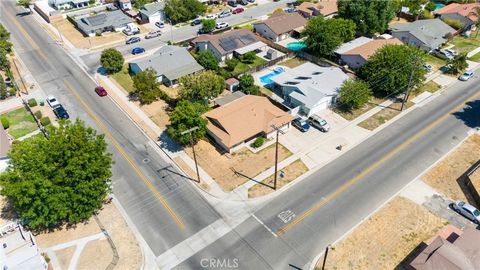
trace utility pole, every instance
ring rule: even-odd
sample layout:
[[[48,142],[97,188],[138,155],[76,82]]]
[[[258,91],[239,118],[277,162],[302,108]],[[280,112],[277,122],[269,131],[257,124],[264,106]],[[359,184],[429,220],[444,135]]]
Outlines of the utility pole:
[[[181,134],[182,136],[188,134],[190,135],[190,143],[192,148],[194,159],[196,170],[197,178],[197,182],[200,183],[200,178],[198,166],[196,156],[193,140],[192,132],[193,132],[199,129],[199,127],[197,126],[194,127],[188,130],[181,132]]]
[[[281,129],[273,125],[272,126],[272,127],[275,131],[276,129],[276,142],[275,151],[275,155],[274,178],[274,182],[273,189],[276,190],[277,184],[278,165],[278,144],[279,133],[285,134],[280,130]]]
[[[414,72],[415,68],[413,66],[412,68],[408,84],[404,97],[402,101],[402,103],[400,111],[403,111],[404,106],[407,101],[410,94],[411,88],[412,87],[411,85],[413,80]],[[412,62],[414,66],[418,65],[418,59],[419,58],[415,57],[414,58],[413,62]]]

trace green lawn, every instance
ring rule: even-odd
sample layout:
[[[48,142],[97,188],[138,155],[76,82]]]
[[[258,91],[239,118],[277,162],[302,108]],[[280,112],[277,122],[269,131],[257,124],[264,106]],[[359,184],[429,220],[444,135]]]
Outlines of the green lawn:
[[[248,70],[253,67],[260,65],[267,62],[266,60],[257,56],[256,55],[255,61],[251,64],[247,64],[240,62],[237,65],[233,71],[232,74],[237,75],[242,73]]]
[[[468,59],[471,61],[478,62],[480,62],[480,52],[478,53],[477,53]]]
[[[2,117],[6,117],[9,121],[10,125],[8,132],[12,137],[16,139],[26,135],[34,131],[38,128],[32,115],[24,108],[19,109],[15,110],[2,115]]]
[[[433,66],[435,69],[439,69],[441,67],[446,65],[446,61],[430,54],[425,54],[424,60],[429,64]]]
[[[430,81],[419,87],[415,92],[417,95],[426,91],[432,93],[433,93],[439,90],[441,87],[440,85],[432,81]]]
[[[132,78],[129,73],[128,70],[128,64],[125,64],[121,72],[114,74],[110,76],[129,93],[134,91],[133,82]]]
[[[478,47],[480,47],[480,34],[476,39],[474,34],[469,38],[461,36],[457,36],[449,43],[454,45],[455,46],[453,49],[459,52],[467,52],[467,53]]]

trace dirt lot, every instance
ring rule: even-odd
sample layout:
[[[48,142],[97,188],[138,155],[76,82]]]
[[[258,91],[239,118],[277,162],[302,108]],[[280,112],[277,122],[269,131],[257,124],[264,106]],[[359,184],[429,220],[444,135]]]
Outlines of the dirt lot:
[[[255,154],[245,148],[232,154],[222,154],[211,144],[208,141],[200,140],[195,147],[198,164],[221,186],[224,191],[231,191],[248,180],[248,178],[252,178],[256,176],[260,173],[274,165],[274,161],[275,145],[271,145]],[[279,161],[283,160],[293,154],[281,144],[279,146]],[[193,159],[193,156],[191,148],[185,148],[186,153]]]
[[[167,113],[168,105],[167,103],[162,100],[160,100],[147,105],[145,105],[141,106],[137,104],[147,115],[156,125],[160,127],[160,129],[164,130],[169,123],[169,117]]]
[[[76,29],[74,25],[69,21],[65,19],[51,24],[58,29],[62,33],[63,37],[68,39],[75,47],[83,49],[94,47],[100,47],[108,44],[124,42],[126,36],[121,33],[115,32],[106,32],[101,35],[103,36],[88,37],[84,37],[80,31]]]
[[[308,171],[307,166],[299,159],[280,170],[278,175],[280,175],[280,172],[284,172],[286,176],[282,177],[277,177],[277,190],[281,189],[284,186],[294,180]],[[274,174],[262,181],[263,184],[257,184],[248,190],[248,197],[251,198],[259,197],[274,192],[273,188]]]
[[[397,265],[401,270],[403,265],[399,265],[416,246],[434,236],[438,230],[445,226],[446,222],[432,214],[424,208],[402,197],[396,197],[390,202],[358,227],[349,235],[344,239],[333,247],[328,254],[326,269],[396,269]],[[317,269],[320,269],[324,258],[321,258],[317,264]]]
[[[384,102],[386,100],[373,97],[372,98],[367,104],[366,104],[362,107],[361,108],[349,111],[345,110],[340,107],[336,108],[333,109],[333,111],[340,115],[345,119],[350,121],[353,120],[361,115],[365,113],[374,107]]]
[[[379,112],[368,118],[360,123],[359,122],[359,126],[369,130],[373,130],[385,123],[397,115],[401,113],[400,109],[401,107],[401,102],[396,102],[383,109]],[[413,105],[412,101],[408,101],[405,105],[404,109],[406,109]]]
[[[434,167],[424,175],[422,177],[423,181],[424,181],[435,189],[454,200],[466,200],[465,196],[456,180],[477,161],[480,159],[480,135],[475,134],[471,136],[455,150],[447,156]],[[472,181],[480,192],[480,172],[473,174]]]

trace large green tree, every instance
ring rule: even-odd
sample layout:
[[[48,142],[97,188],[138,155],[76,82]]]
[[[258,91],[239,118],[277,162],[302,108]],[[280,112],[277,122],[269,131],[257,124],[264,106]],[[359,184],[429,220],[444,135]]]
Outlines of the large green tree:
[[[358,73],[359,77],[368,82],[374,94],[378,96],[387,96],[393,94],[403,93],[409,86],[414,88],[420,85],[424,80],[426,71],[422,66],[424,63],[423,59],[424,55],[423,51],[417,48],[405,45],[386,45],[380,49],[368,59],[365,65],[361,67]]]
[[[7,197],[15,210],[28,227],[37,230],[49,229],[64,224],[74,224],[87,219],[100,209],[110,189],[110,182],[112,160],[111,155],[107,151],[107,144],[103,135],[98,135],[94,129],[85,126],[83,122],[78,120],[74,123],[61,121],[59,127],[50,127],[49,132],[49,137],[34,136],[25,140],[14,143],[9,154],[10,160],[8,170],[0,175],[1,194]]]
[[[196,0],[166,0],[165,4],[165,8],[164,10],[166,15],[170,21],[174,24],[181,22],[185,22],[194,18],[199,15],[203,15],[208,7]]]
[[[17,5],[17,6],[21,6],[28,9],[28,10],[31,14],[30,4],[31,6],[31,1],[29,0],[18,0]]]
[[[4,82],[4,80],[1,74],[0,75],[0,100],[3,99],[5,99],[7,94],[7,88]]]
[[[242,75],[239,79],[239,88],[238,90],[246,94],[255,95],[261,95],[261,93],[259,87],[260,86],[255,85],[255,81],[253,76],[249,74],[244,74],[246,75]]]
[[[158,99],[160,95],[160,88],[161,83],[157,79],[157,74],[155,70],[149,68],[144,71],[140,72],[133,77],[133,81],[134,93],[135,98],[139,100],[142,105],[146,104],[150,104]]]
[[[388,24],[395,16],[395,3],[391,0],[384,0],[380,1],[376,0],[338,0],[338,13],[340,17],[353,20],[357,27],[357,31],[363,34],[383,33],[387,30]]]
[[[199,52],[196,59],[198,63],[208,70],[217,70],[219,66],[219,62],[218,60],[213,53],[209,50],[205,50]]]
[[[371,88],[370,90],[369,84],[362,80],[358,79],[351,79],[345,81],[342,85],[340,89],[339,99],[341,107],[348,110],[356,109],[361,107],[368,102],[371,97],[372,93]]]
[[[468,68],[467,58],[468,58],[466,53],[462,53],[449,60],[448,62],[451,66],[450,70],[449,71],[455,74],[462,72]]]
[[[103,67],[108,74],[111,74],[116,73],[122,70],[124,62],[124,58],[120,51],[117,51],[119,50],[113,48],[109,48],[109,49],[104,50],[101,55],[100,61]]]
[[[225,88],[225,83],[224,78],[218,75],[213,71],[208,70],[195,74],[193,74],[182,77],[180,80],[181,87],[179,91],[179,95],[181,99],[187,99],[191,101],[196,101],[204,103],[208,102],[209,100],[217,97]]]
[[[207,109],[207,107],[200,103],[193,103],[187,100],[181,100],[177,105],[173,111],[170,115],[170,124],[168,127],[167,131],[172,138],[177,142],[183,145],[190,144],[190,135],[183,135],[180,133],[195,127],[199,128],[191,133],[193,141],[196,143],[198,140],[204,137],[206,132],[207,120],[201,116]]]
[[[305,42],[310,51],[317,55],[324,56],[332,55],[335,49],[339,47],[342,43],[353,39],[355,34],[355,25],[353,21],[345,19],[325,19],[321,16],[316,16],[309,20],[302,35],[306,37]]]
[[[216,20],[214,19],[203,19],[202,22],[202,29],[203,29],[207,32],[213,31],[215,29],[216,25]]]
[[[8,53],[9,52],[11,52],[11,48],[13,47],[13,44],[9,41],[10,37],[10,32],[8,32],[6,28],[0,23],[0,50],[3,50]]]
[[[0,70],[6,71],[6,70],[10,68],[10,63],[7,57],[7,52],[4,50],[0,48]]]

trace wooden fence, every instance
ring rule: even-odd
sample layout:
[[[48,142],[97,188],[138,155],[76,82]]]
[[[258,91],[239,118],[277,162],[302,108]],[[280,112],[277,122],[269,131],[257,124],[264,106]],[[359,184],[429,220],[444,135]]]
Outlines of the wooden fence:
[[[477,190],[473,184],[470,177],[472,175],[479,169],[480,169],[480,160],[479,160],[474,164],[461,176],[457,179],[457,181],[469,202],[476,205],[477,209],[478,208],[480,207],[480,196]]]

